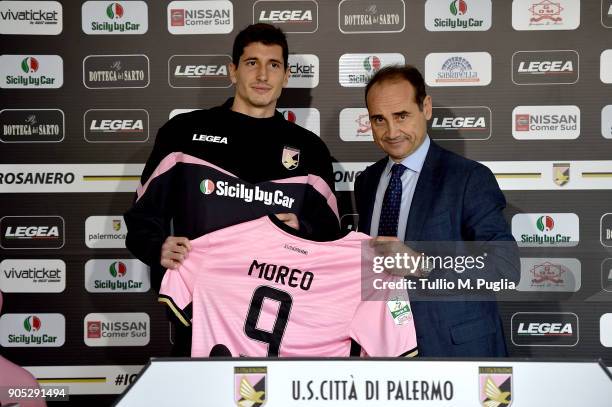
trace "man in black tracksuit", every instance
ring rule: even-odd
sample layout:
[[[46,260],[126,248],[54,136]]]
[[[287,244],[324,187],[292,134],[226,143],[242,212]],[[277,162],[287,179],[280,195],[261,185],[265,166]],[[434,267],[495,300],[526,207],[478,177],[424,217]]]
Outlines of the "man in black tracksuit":
[[[169,121],[159,130],[154,147],[143,172],[135,203],[124,215],[128,230],[126,245],[136,257],[150,266],[153,287],[159,288],[164,269],[176,269],[190,251],[189,240],[221,228],[272,213],[288,225],[298,229],[313,240],[335,239],[339,233],[338,211],[334,194],[331,158],[327,147],[316,135],[286,120],[275,108],[282,89],[286,85],[289,73],[287,67],[288,51],[286,39],[281,30],[266,24],[255,24],[240,32],[235,40],[230,75],[235,87],[235,96],[218,107],[178,115]],[[191,331],[177,327],[174,355],[190,355]]]

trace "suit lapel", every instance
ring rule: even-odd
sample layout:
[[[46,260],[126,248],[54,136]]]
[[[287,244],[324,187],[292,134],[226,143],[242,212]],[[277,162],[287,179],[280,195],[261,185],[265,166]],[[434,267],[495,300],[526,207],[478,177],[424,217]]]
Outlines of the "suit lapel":
[[[388,160],[388,156],[374,163],[368,172],[368,176],[364,179],[363,190],[363,196],[367,197],[367,201],[365,201],[365,212],[366,216],[362,224],[363,228],[359,231],[370,235],[370,227],[372,218],[372,214],[376,196],[376,193],[382,173],[386,166]]]
[[[439,189],[438,187],[439,181],[438,167],[440,152],[440,148],[432,141],[429,148],[423,167],[419,176],[411,204],[405,236],[405,241],[417,241],[421,240],[421,235],[424,223],[432,206],[435,196]]]

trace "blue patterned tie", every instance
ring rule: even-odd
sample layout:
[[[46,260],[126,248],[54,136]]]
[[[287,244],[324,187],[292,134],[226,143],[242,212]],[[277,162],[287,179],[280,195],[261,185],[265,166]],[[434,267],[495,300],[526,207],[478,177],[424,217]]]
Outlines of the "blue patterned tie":
[[[382,205],[378,231],[378,236],[397,236],[398,223],[402,194],[402,187],[401,176],[407,168],[401,164],[394,164],[391,169],[392,175],[385,193]]]

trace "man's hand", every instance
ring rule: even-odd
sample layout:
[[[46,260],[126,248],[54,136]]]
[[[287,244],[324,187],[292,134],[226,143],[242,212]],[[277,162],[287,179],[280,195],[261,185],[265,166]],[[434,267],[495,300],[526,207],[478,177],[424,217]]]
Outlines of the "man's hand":
[[[275,214],[275,215],[280,221],[293,228],[297,230],[299,230],[299,222],[297,216],[293,213],[278,213],[280,214]]]
[[[162,246],[160,262],[163,267],[169,269],[175,269],[182,264],[182,263],[187,257],[189,251],[192,249],[189,240],[185,237],[168,236]]]

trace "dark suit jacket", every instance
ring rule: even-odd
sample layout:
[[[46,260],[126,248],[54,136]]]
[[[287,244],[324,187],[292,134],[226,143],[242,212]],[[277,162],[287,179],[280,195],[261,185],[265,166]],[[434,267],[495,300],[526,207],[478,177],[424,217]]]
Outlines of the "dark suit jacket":
[[[412,200],[404,241],[515,241],[502,214],[506,202],[493,174],[486,166],[448,151],[431,142]],[[495,301],[416,301],[412,305],[420,355],[444,357],[453,356],[476,357],[501,356],[507,355],[502,326]],[[357,177],[355,184],[355,195],[359,220],[359,231],[369,234],[377,184],[389,158],[385,157],[368,168]],[[517,283],[520,276],[520,265],[518,256],[511,255],[509,262],[511,267],[503,267],[504,277]]]

